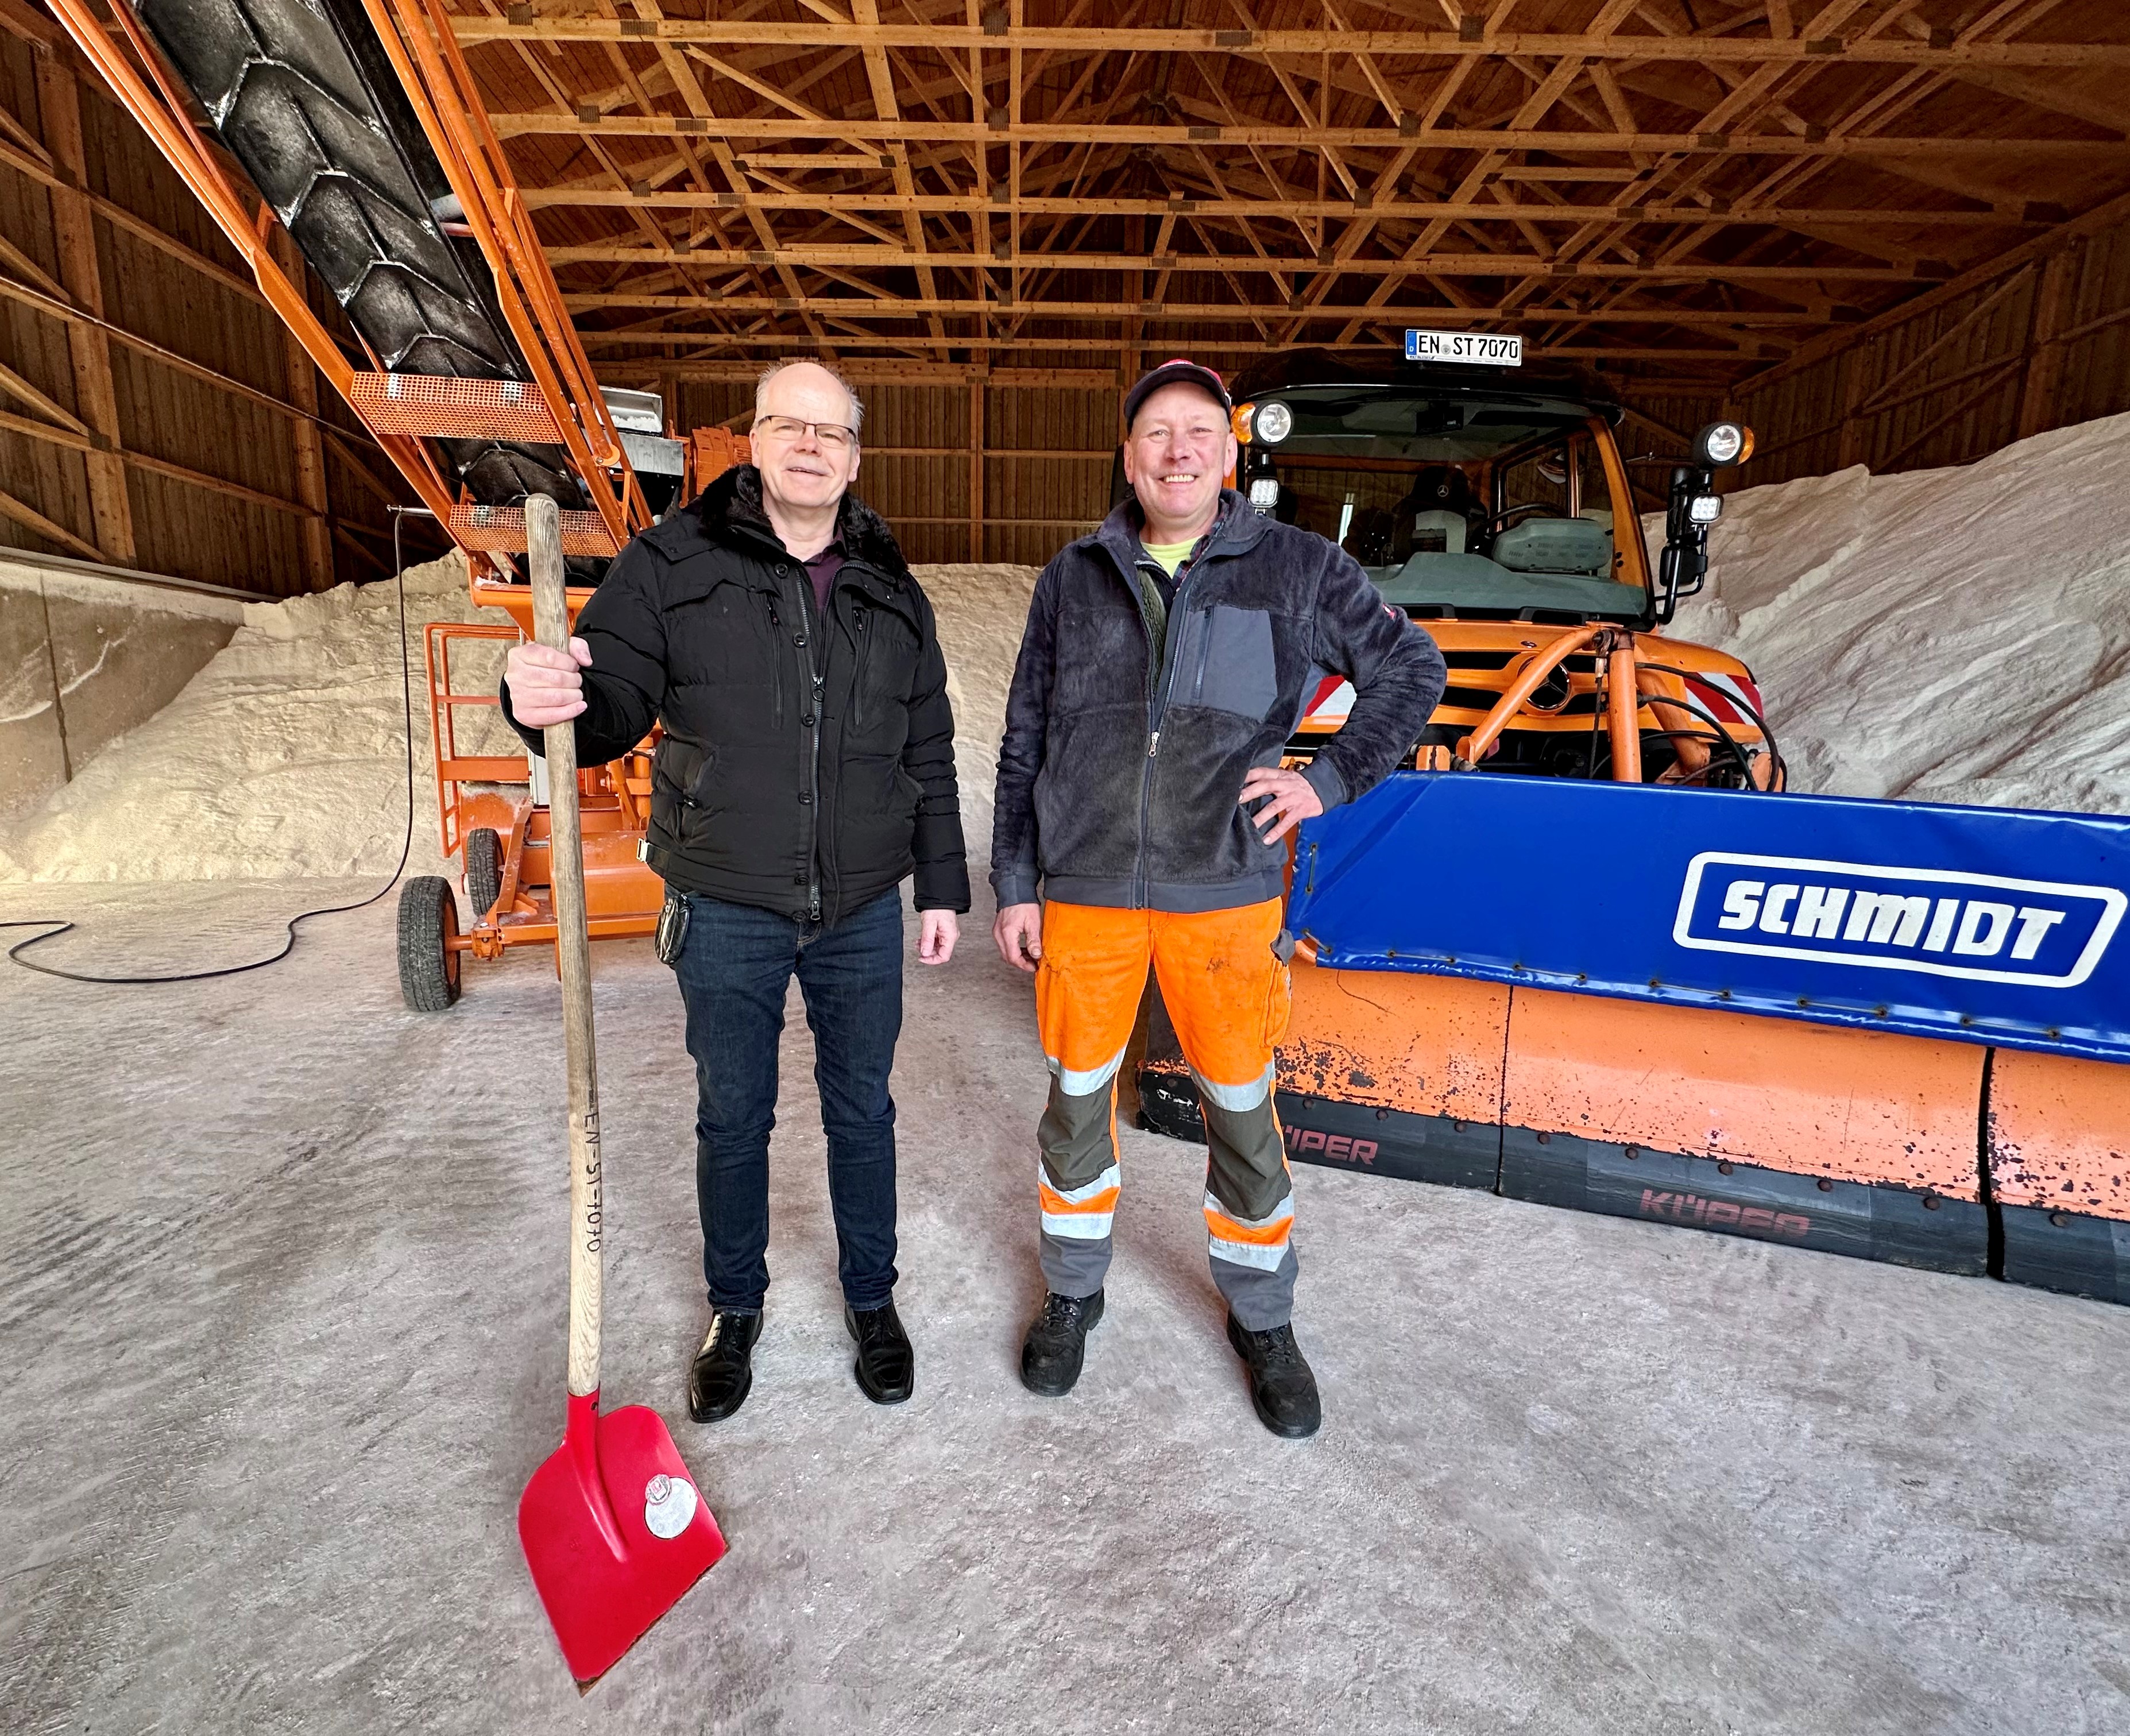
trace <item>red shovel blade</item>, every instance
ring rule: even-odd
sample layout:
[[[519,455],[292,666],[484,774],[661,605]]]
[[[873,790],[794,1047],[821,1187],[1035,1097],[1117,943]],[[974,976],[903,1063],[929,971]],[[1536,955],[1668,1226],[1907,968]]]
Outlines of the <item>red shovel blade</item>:
[[[600,1415],[595,1395],[570,1397],[565,1443],[535,1472],[521,1498],[518,1525],[528,1567],[574,1678],[587,1686],[609,1669],[725,1552],[725,1543],[660,1416],[645,1406],[628,1406]]]

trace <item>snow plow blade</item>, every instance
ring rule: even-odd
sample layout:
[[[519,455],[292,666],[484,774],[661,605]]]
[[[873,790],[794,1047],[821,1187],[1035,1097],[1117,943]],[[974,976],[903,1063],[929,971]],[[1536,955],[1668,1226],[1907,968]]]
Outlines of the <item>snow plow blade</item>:
[[[1291,1158],[1372,1174],[1489,1189],[1508,1197],[2130,1301],[2130,942],[2121,935],[2130,879],[2130,823],[2111,818],[1414,773],[1306,827],[1297,848],[1288,926],[1297,937],[1293,1018],[1280,1055],[1278,1102]],[[1158,1132],[1197,1136],[1196,1098],[1171,1028],[1157,1003],[1139,1080],[1144,1120]]]

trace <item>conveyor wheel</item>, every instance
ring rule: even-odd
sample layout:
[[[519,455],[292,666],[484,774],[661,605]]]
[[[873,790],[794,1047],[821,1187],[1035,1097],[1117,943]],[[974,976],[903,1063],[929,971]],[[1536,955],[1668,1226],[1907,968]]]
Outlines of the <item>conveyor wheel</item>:
[[[464,844],[465,884],[471,913],[476,924],[494,906],[501,892],[502,851],[498,832],[489,827],[476,827],[467,833]]]
[[[404,999],[411,1009],[427,1012],[447,1010],[460,997],[461,955],[449,946],[460,930],[456,895],[449,881],[439,876],[420,876],[406,882],[398,907],[398,961]]]

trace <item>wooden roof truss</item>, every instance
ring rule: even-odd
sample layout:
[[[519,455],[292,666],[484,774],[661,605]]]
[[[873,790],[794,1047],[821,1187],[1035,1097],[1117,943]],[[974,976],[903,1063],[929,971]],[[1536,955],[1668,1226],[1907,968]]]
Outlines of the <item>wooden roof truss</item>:
[[[1378,352],[1411,325],[1519,330],[1534,351],[1703,384],[1731,384],[2104,207],[2130,189],[2130,9],[2116,0],[450,0],[453,23],[587,348],[604,365],[642,373],[730,368],[800,347],[888,364],[1131,370],[1149,350],[1242,357],[1301,345]]]

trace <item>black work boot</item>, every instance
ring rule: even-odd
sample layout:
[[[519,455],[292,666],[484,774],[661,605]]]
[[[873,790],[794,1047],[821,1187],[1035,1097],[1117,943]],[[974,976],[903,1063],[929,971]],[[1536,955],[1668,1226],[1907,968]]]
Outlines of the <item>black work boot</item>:
[[[752,1388],[751,1353],[761,1332],[761,1314],[714,1309],[709,1329],[692,1363],[688,1382],[689,1414],[696,1423],[707,1423],[728,1418],[742,1406]]]
[[[1225,1327],[1230,1343],[1248,1365],[1252,1403],[1265,1427],[1277,1435],[1296,1439],[1313,1434],[1321,1424],[1321,1403],[1316,1380],[1297,1343],[1291,1323],[1260,1332],[1248,1331],[1230,1314]]]
[[[858,1346],[853,1371],[858,1385],[868,1398],[877,1405],[897,1405],[910,1398],[914,1387],[914,1357],[910,1343],[891,1301],[876,1309],[858,1311],[845,1306],[846,1326]]]
[[[1104,1292],[1100,1290],[1084,1298],[1048,1293],[1042,1309],[1028,1330],[1021,1352],[1020,1375],[1025,1388],[1043,1396],[1061,1396],[1071,1391],[1082,1372],[1086,1335],[1101,1319],[1104,1309]]]

